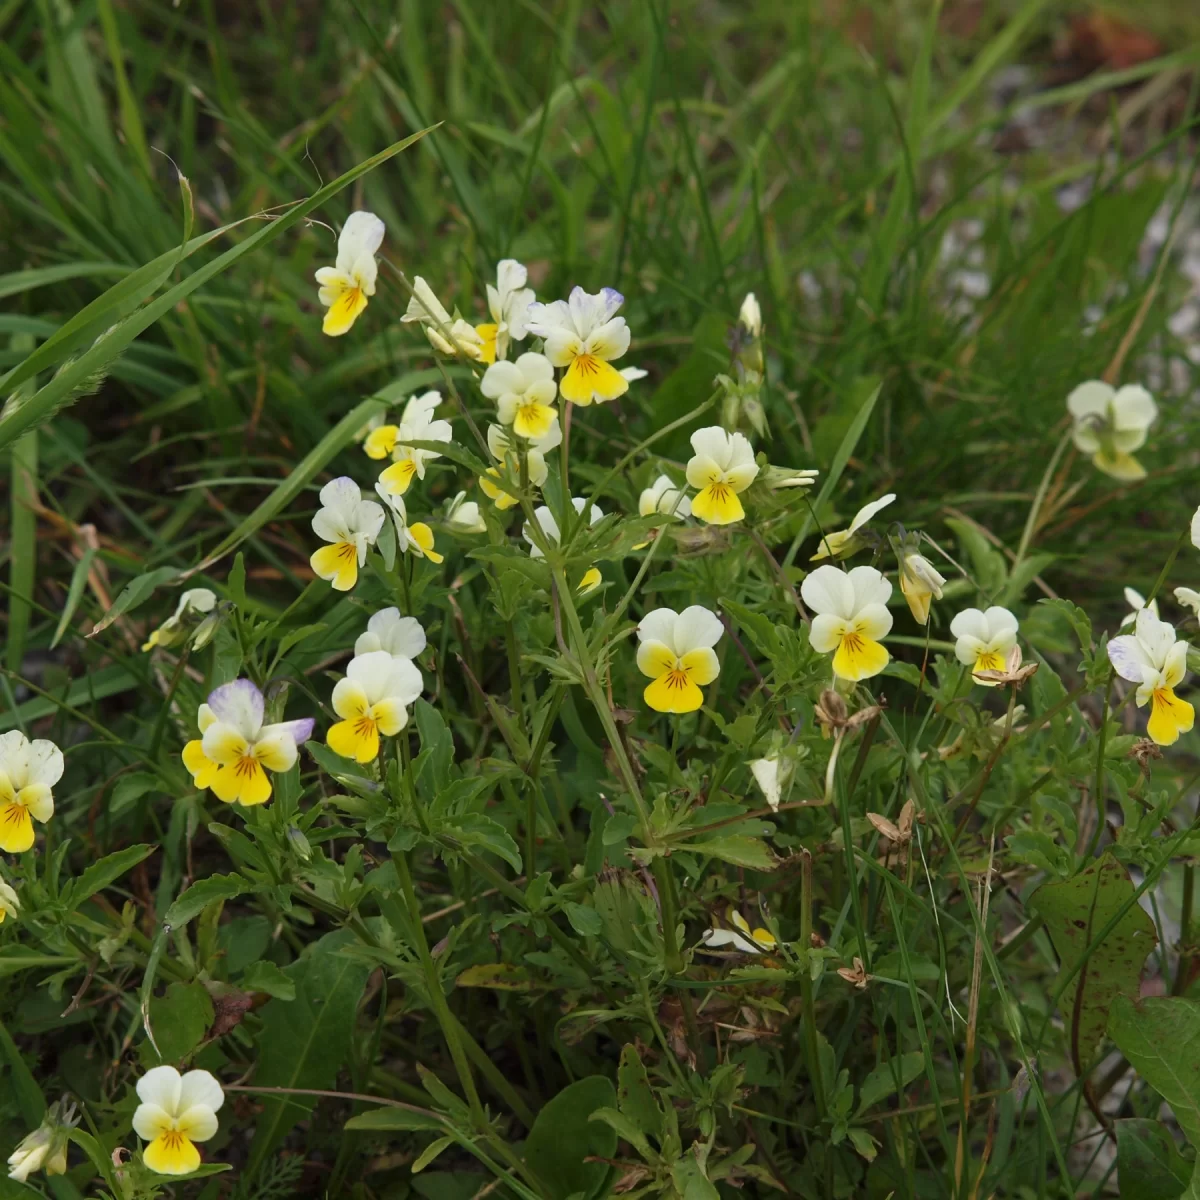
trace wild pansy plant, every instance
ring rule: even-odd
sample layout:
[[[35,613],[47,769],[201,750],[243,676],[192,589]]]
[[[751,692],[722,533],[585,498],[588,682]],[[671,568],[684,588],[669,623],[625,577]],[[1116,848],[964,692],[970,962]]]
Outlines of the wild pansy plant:
[[[58,1170],[75,1144],[79,1187],[136,1200],[234,1166],[237,1194],[409,1193],[414,1173],[436,1176],[533,1200],[629,1193],[650,1200],[709,1200],[734,1189],[809,1196],[1017,1192],[968,1159],[1016,1121],[1032,1146],[1078,1123],[1047,1091],[1070,1093],[1113,1042],[1137,1066],[1148,1041],[1119,1033],[1161,1002],[1190,1004],[1195,952],[1184,926],[1160,947],[1173,976],[1137,1008],[1154,929],[1132,882],[1200,854],[1184,766],[1195,751],[1187,656],[1164,573],[1124,611],[1117,575],[1096,608],[1115,637],[1092,625],[1044,544],[1090,512],[1070,446],[1128,482],[1155,409],[1142,390],[1086,385],[1023,517],[986,530],[970,490],[932,503],[919,487],[879,495],[879,481],[900,477],[925,363],[916,356],[886,378],[887,422],[872,416],[877,393],[854,383],[821,414],[788,363],[811,349],[795,321],[776,344],[751,293],[731,320],[726,362],[703,329],[682,364],[656,357],[689,334],[647,325],[636,330],[651,370],[621,366],[632,338],[613,286],[539,305],[517,259],[476,271],[470,239],[455,244],[456,280],[489,279],[451,313],[421,275],[376,277],[382,224],[354,213],[321,280],[326,333],[364,339],[305,385],[335,431],[269,497],[190,559],[147,548],[152,566],[110,603],[108,575],[123,561],[106,539],[79,560],[71,588],[108,599],[85,648],[5,676],[16,702],[0,747],[0,992],[0,1061],[14,1022],[73,1039],[76,1052],[25,1055],[41,1074],[7,1115],[13,1180]],[[88,1120],[80,1129],[38,1099],[58,1076],[79,1090]],[[1074,992],[1058,972],[1092,942],[1102,949]],[[665,311],[649,292],[634,297],[634,314]],[[1020,1185],[1033,1195],[1051,1175],[1031,1167]],[[972,1029],[986,1020],[988,1056],[978,1059]],[[1019,1071],[1038,1103],[1012,1101]],[[1181,571],[1196,567],[1180,520]]]

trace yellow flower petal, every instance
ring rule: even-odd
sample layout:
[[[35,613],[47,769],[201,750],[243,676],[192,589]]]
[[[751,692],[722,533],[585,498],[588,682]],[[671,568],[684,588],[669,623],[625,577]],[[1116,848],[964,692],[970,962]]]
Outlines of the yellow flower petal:
[[[481,489],[488,498],[492,500],[497,508],[502,511],[510,508],[518,503],[517,497],[497,486],[492,480],[500,477],[499,469],[495,468],[489,468],[486,474],[478,479]]]
[[[845,632],[835,653],[832,664],[835,675],[847,681],[856,682],[876,675],[885,668],[890,658],[888,650],[880,643],[851,628]]]
[[[211,787],[219,799],[227,803],[236,803],[247,807],[265,803],[270,799],[272,788],[270,781],[260,762],[250,754],[230,764],[221,766],[214,776]]]
[[[416,472],[416,463],[411,457],[397,461],[381,473],[379,480],[392,495],[403,495],[408,489]]]
[[[444,556],[434,550],[434,536],[429,526],[421,521],[408,526],[408,531],[413,540],[420,549],[426,558],[435,563],[440,563],[444,560]]]
[[[556,410],[550,406],[534,402],[518,405],[513,424],[513,430],[519,436],[533,440],[541,439],[549,432],[557,415]]]
[[[923,625],[928,623],[931,601],[933,593],[916,580],[912,578],[902,569],[899,574],[899,580],[901,591],[915,620]]]
[[[336,723],[329,728],[326,738],[327,745],[336,753],[345,758],[352,759],[360,763],[372,762],[379,754],[379,734],[376,722],[371,716],[364,715],[353,719]]]
[[[397,425],[385,425],[371,431],[364,442],[364,449],[367,455],[373,459],[380,460],[390,456],[396,445],[399,431]]]
[[[343,290],[325,314],[322,329],[325,334],[331,336],[340,336],[350,329],[359,315],[365,310],[368,300],[361,288],[353,287]]]
[[[644,691],[644,699],[649,706],[656,711],[665,713],[680,714],[691,712],[700,708],[703,703],[703,693],[698,685],[692,680],[687,672],[681,669],[674,669],[665,673],[646,687]]]
[[[735,522],[744,518],[745,512],[740,500],[731,487],[723,483],[709,483],[693,499],[691,503],[693,515],[700,520],[712,524],[722,525]]]
[[[704,686],[715,680],[719,672],[719,661],[714,651],[708,647],[700,647],[686,653],[679,659],[679,665],[697,685]]]
[[[591,404],[594,399],[602,402],[612,400],[624,394],[628,389],[628,381],[610,364],[592,355],[580,354],[574,358],[560,383],[560,392],[564,399],[583,406]]]
[[[976,682],[982,686],[991,687],[998,686],[994,681],[982,680],[978,679],[978,672],[985,671],[996,671],[1003,670],[1005,666],[1004,655],[997,651],[985,651],[978,653],[972,672]]]
[[[199,738],[186,743],[182,753],[182,761],[192,776],[194,785],[199,789],[203,790],[212,786],[212,781],[220,766],[205,755],[202,748],[203,744]]]
[[[146,1167],[160,1174],[171,1175],[185,1175],[197,1170],[201,1161],[199,1152],[194,1144],[183,1134],[177,1131],[166,1131],[154,1139],[146,1148],[143,1156]]]
[[[1176,697],[1172,688],[1161,688],[1154,691],[1151,698],[1151,714],[1148,722],[1147,731],[1151,739],[1159,745],[1172,745],[1178,738],[1180,733],[1190,731],[1194,723],[1194,709],[1191,704]]]
[[[314,552],[310,559],[310,564],[316,576],[330,581],[333,588],[340,591],[348,591],[354,587],[358,576],[357,548],[346,541],[325,546]]]
[[[8,853],[21,853],[31,848],[35,841],[32,819],[26,805],[11,803],[0,809],[0,849]]]
[[[475,331],[482,340],[478,355],[479,361],[489,364],[496,362],[498,326],[494,324],[482,324],[475,327]]]
[[[598,568],[592,567],[586,571],[576,588],[577,593],[581,596],[587,595],[599,587],[602,582],[602,575]]]

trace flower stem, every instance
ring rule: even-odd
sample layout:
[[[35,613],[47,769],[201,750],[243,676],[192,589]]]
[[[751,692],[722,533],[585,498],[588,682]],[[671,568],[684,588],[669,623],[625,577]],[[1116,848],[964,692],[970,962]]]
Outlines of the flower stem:
[[[409,923],[425,976],[430,1002],[448,1048],[475,1126],[481,1131],[487,1128],[487,1120],[460,1036],[460,1027],[450,1010],[443,991],[440,974],[431,954],[413,884],[407,856],[396,851],[391,855],[409,916]]]

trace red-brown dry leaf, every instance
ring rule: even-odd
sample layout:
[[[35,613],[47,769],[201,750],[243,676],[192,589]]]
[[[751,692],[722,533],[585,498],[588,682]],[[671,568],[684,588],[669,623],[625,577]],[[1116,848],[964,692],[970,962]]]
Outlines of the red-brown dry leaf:
[[[1135,27],[1113,15],[1102,11],[1095,11],[1072,20],[1069,41],[1069,55],[1090,69],[1119,70],[1132,67],[1160,56],[1163,52],[1162,44],[1151,34]]]

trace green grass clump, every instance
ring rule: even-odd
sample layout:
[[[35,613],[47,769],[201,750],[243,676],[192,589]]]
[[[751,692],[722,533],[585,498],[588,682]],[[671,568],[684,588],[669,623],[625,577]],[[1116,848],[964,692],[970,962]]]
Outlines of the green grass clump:
[[[933,1197],[1191,1194],[1199,1120],[1193,1071],[1196,732],[1167,745],[1186,647],[1139,693],[1118,643],[1131,586],[1188,640],[1197,618],[1172,590],[1198,584],[1194,300],[1195,51],[1175,19],[1151,20],[1163,57],[1069,79],[1050,58],[1077,9],[1043,3],[927,6],[460,0],[246,5],[0,3],[0,264],[5,623],[0,714],[0,1147],[22,1147],[0,1194],[239,1196],[678,1196]],[[500,480],[501,509],[477,482],[497,460],[483,362],[440,352],[406,316],[417,277],[470,326],[489,321],[486,289],[503,258],[520,260],[540,301],[616,288],[633,343],[613,364],[646,372],[611,404],[556,404],[563,442]],[[313,572],[323,487],[348,476],[372,504],[382,468],[358,443],[430,390],[453,439],[399,433],[433,456],[404,494],[409,534],[386,515],[345,592]],[[835,682],[813,555],[863,505],[894,492],[845,556],[888,577],[887,667]],[[131,1129],[149,1070],[208,1070],[226,1093],[200,1167],[173,1185]],[[714,613],[700,707],[672,715],[647,704],[637,626],[653,609]],[[208,697],[238,679],[262,693],[265,722],[315,722],[263,747],[269,803],[205,766]],[[1132,476],[1099,470],[1065,400],[1081,382],[1147,386],[1157,405]],[[345,336],[324,337],[315,280],[354,210],[383,219],[376,292]],[[391,605],[420,622],[423,644],[364,704],[392,697],[380,739],[331,726],[364,718],[343,681],[370,616]],[[760,468],[731,524],[699,521],[692,434],[714,425],[749,437]],[[954,615],[999,605],[1015,614],[1024,673],[974,681]],[[945,580],[925,626],[902,603],[900,558],[918,551]],[[641,494],[665,473],[675,489],[664,511],[640,513]],[[810,487],[779,487],[774,469],[819,472]],[[577,518],[571,495],[599,506],[595,524]],[[509,352],[545,350],[543,329]],[[28,738],[51,765],[25,764]]]

